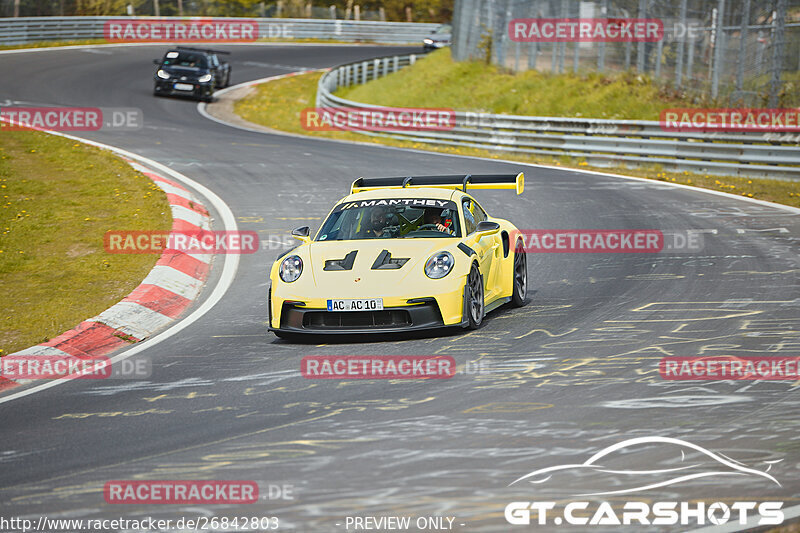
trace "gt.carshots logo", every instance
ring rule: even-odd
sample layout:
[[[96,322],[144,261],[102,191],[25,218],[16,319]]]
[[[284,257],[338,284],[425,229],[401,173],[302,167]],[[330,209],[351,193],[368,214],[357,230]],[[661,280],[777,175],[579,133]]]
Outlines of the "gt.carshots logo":
[[[751,524],[756,516],[758,525],[778,525],[784,521],[783,501],[758,501],[754,498],[743,501],[638,501],[634,499],[620,503],[617,496],[671,486],[697,479],[735,476],[739,479],[749,478],[753,484],[781,485],[768,471],[783,459],[766,461],[767,468],[761,470],[748,466],[741,462],[680,439],[654,436],[629,439],[601,450],[582,463],[574,463],[538,469],[515,480],[509,486],[525,482],[539,493],[556,484],[559,477],[575,476],[574,480],[584,485],[599,482],[603,487],[614,486],[613,490],[591,490],[576,496],[593,497],[564,504],[553,501],[514,501],[506,505],[503,517],[512,525],[663,525],[719,525],[728,523]],[[638,470],[624,464],[647,452],[659,454],[670,452],[674,454],[669,461],[670,467],[658,468],[650,462],[642,469]],[[615,496],[615,505],[608,501],[596,501],[601,496]]]
[[[716,525],[726,524],[730,521],[746,524],[751,512],[760,515],[759,525],[777,525],[783,522],[784,516],[781,510],[784,502],[765,502],[745,501],[735,502],[729,505],[723,502],[715,502],[708,505],[703,502],[656,502],[652,504],[638,501],[625,502],[622,510],[616,509],[608,502],[597,502],[578,501],[567,503],[560,514],[552,513],[548,516],[548,512],[556,508],[556,502],[512,502],[505,507],[505,517],[507,522],[514,525],[529,525],[533,522],[539,525],[551,524],[586,525],[702,525],[706,523]]]
[[[134,20],[118,19],[104,22],[104,38],[110,42],[157,42],[161,41],[174,42],[206,43],[219,42],[251,42],[257,40],[259,36],[259,26],[257,21],[245,19],[237,20],[191,19],[152,19]]]

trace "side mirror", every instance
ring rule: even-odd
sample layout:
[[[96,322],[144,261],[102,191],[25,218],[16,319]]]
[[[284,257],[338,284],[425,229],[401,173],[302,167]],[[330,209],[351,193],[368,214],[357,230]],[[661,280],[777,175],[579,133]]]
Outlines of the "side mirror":
[[[478,238],[496,233],[500,229],[500,225],[498,223],[489,221],[483,221],[477,224],[475,232]]]
[[[305,243],[310,242],[310,229],[307,225],[302,227],[294,228],[291,233],[293,237]]]

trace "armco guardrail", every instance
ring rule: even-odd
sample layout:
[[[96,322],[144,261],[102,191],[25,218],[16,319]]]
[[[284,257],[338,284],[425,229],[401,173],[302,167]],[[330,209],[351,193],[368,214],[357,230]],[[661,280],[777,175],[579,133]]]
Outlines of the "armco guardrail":
[[[455,128],[445,131],[359,132],[368,135],[376,135],[436,144],[471,147],[496,151],[581,158],[590,164],[600,166],[624,165],[635,166],[660,165],[665,169],[710,174],[800,180],[800,134],[750,132],[733,134],[692,132],[673,133],[664,131],[658,121],[613,120],[502,115],[468,112],[455,112]],[[342,107],[368,110],[377,106],[347,100],[331,94],[339,88],[366,82],[396,71],[415,62],[416,55],[381,58],[342,65],[327,72],[318,82],[317,107]]]
[[[422,40],[436,28],[439,24],[427,23],[407,23],[321,19],[255,18],[259,25],[259,38],[292,39],[317,39],[353,42],[406,43],[422,44]],[[46,41],[104,39],[104,22],[111,20],[166,20],[162,17],[42,17],[0,18],[0,45],[12,45]],[[186,21],[208,21],[212,18],[189,18],[167,19]],[[246,20],[244,19],[220,18],[214,17],[213,20]]]

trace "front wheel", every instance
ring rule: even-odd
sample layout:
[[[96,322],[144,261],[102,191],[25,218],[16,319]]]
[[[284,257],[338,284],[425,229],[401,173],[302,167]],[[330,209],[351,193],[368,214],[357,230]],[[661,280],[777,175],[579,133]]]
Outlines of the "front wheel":
[[[467,287],[466,294],[468,299],[467,303],[468,329],[478,329],[482,323],[484,315],[484,291],[482,278],[479,270],[477,264],[473,264],[467,279]]]
[[[527,261],[522,241],[517,241],[514,258],[513,281],[513,288],[511,302],[513,307],[521,307],[526,304],[527,288]]]

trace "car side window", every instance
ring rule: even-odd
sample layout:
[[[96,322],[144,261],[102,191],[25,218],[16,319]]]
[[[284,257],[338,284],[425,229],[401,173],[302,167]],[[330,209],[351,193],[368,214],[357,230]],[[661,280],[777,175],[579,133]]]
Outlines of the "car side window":
[[[477,229],[477,223],[473,211],[475,203],[468,198],[464,198],[462,201],[462,207],[465,223],[465,229],[467,235],[471,234]]]
[[[212,67],[216,68],[219,64],[217,56],[212,54],[212,55],[208,56],[210,57],[210,62]]]
[[[473,209],[473,214],[477,224],[488,219],[488,217],[483,209],[473,200],[471,202]]]

